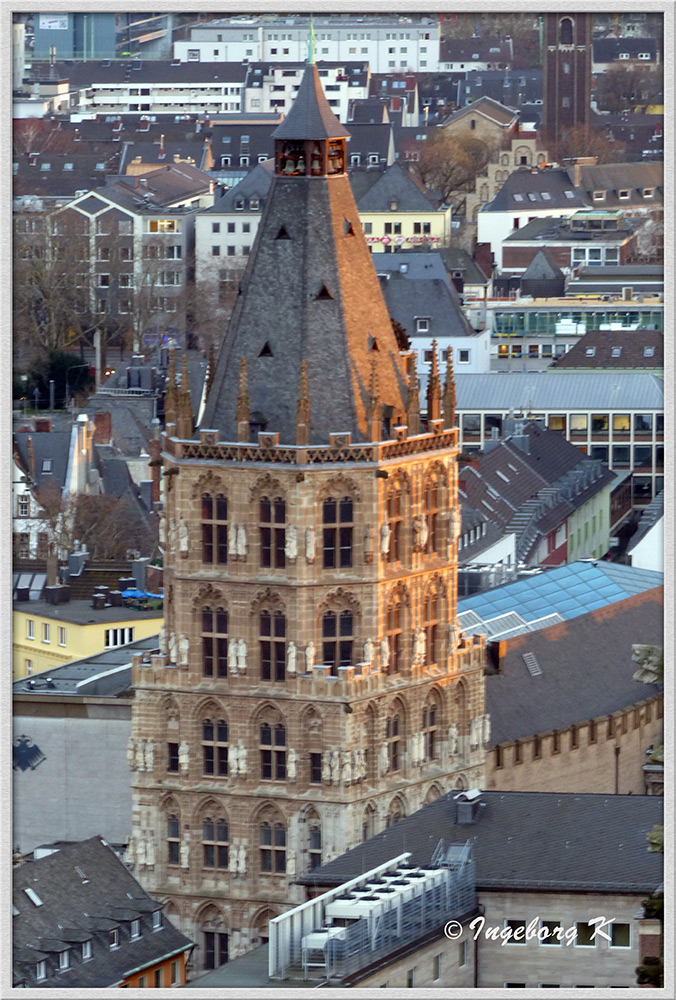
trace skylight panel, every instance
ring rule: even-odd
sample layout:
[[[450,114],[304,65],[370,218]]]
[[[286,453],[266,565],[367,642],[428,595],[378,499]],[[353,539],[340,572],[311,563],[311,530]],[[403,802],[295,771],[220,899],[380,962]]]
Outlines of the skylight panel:
[[[542,674],[542,669],[539,664],[535,655],[530,652],[528,652],[521,655],[531,676],[537,676]]]
[[[574,199],[575,195],[573,191],[571,190],[565,190],[564,192],[564,196],[568,199]]]
[[[521,193],[517,193],[513,195],[513,199],[518,202],[522,202],[523,200],[523,196]]]
[[[28,887],[23,890],[26,895],[33,904],[37,907],[44,905],[42,900],[36,891],[30,887]]]
[[[510,482],[509,478],[501,471],[500,470],[496,470],[496,474],[504,481],[508,483]]]

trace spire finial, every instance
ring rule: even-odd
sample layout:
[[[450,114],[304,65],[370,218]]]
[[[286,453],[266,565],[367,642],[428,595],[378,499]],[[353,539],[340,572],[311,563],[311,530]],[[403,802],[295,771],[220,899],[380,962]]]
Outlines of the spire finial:
[[[191,396],[189,385],[187,355],[184,354],[182,360],[180,387],[177,390],[177,407],[176,432],[178,437],[184,439],[190,438],[193,434],[194,426]]]
[[[169,357],[167,379],[165,394],[165,428],[175,424],[177,416],[178,395],[176,381],[175,354],[175,348],[169,348]]]
[[[418,381],[418,377],[416,367],[416,355],[413,351],[408,359],[408,369],[407,392],[406,406],[408,435],[413,436],[420,434],[420,411]]]
[[[381,439],[381,433],[382,427],[381,422],[378,378],[376,366],[376,360],[374,356],[371,360],[370,371],[368,404],[366,412],[368,432],[368,439],[372,441],[377,441]]]
[[[449,428],[454,427],[456,422],[455,413],[457,403],[455,382],[452,358],[452,348],[448,348],[447,363],[444,387],[443,396],[444,427]]]
[[[308,53],[307,62],[309,66],[315,62],[315,57],[316,39],[314,29],[313,14],[310,12],[308,38]]]
[[[437,347],[437,342],[435,338],[432,343],[432,360],[427,391],[427,413],[428,427],[432,421],[437,420],[441,417],[441,387],[438,368]]]
[[[301,361],[301,370],[299,384],[296,421],[296,445],[309,445],[310,425],[310,407],[306,360]]]
[[[246,358],[242,357],[241,363],[236,410],[237,438],[238,442],[248,442],[249,438],[250,416],[250,407],[248,391],[247,370],[247,365]]]

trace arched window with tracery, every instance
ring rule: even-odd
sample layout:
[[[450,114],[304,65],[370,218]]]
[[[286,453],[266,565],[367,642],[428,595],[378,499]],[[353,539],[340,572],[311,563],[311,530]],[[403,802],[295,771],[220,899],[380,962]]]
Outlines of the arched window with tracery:
[[[425,761],[433,761],[439,757],[439,736],[440,714],[441,709],[440,700],[437,694],[433,692],[428,698],[422,710],[421,727],[421,732],[423,736],[423,752]]]
[[[228,673],[228,612],[222,607],[215,608],[205,607],[201,613],[202,663],[202,676],[224,678]]]
[[[322,830],[321,819],[315,810],[311,809],[307,814],[305,818],[306,822],[307,835],[306,840],[307,844],[308,862],[308,868],[311,870],[320,866],[322,862]]]
[[[286,781],[286,732],[285,727],[281,722],[273,723],[264,720],[259,726],[259,744],[261,767],[261,779],[268,781]]]
[[[389,664],[386,671],[393,674],[402,672],[404,668],[406,619],[409,602],[408,594],[404,588],[397,586],[390,593],[387,600],[385,620],[385,634],[389,647]]]
[[[388,759],[388,773],[399,771],[403,764],[402,755],[404,730],[403,729],[403,715],[398,704],[395,704],[386,718],[386,723],[385,740],[387,745]]]
[[[441,658],[441,628],[440,624],[441,614],[441,597],[437,586],[430,586],[425,593],[423,604],[423,626],[426,638],[425,653],[426,665],[439,665]]]
[[[376,829],[376,810],[374,805],[369,802],[365,808],[362,820],[362,840],[365,841],[375,835]]]
[[[229,960],[229,936],[226,923],[220,911],[214,905],[208,905],[197,917],[198,939],[202,948],[202,969],[207,970],[218,968]]]
[[[442,502],[442,482],[438,473],[432,471],[426,476],[423,494],[423,509],[427,525],[428,535],[425,547],[426,554],[438,554],[441,550],[441,541],[439,528],[440,524],[440,513]]]
[[[180,814],[177,807],[173,803],[167,808],[166,821],[166,841],[167,863],[170,865],[179,865],[180,861]]]
[[[206,564],[226,564],[228,560],[228,504],[227,499],[223,494],[219,494],[215,497],[208,493],[203,493],[201,500],[202,538],[202,562]]]
[[[287,850],[287,833],[286,824],[281,815],[277,810],[268,809],[262,814],[259,824],[259,836],[260,870],[262,874],[282,874],[286,872]]]
[[[260,563],[263,568],[285,568],[286,516],[286,506],[285,501],[280,495],[272,499],[267,496],[262,496],[259,501]]]
[[[223,871],[228,870],[229,862],[229,828],[227,819],[219,810],[216,809],[203,817],[202,824],[202,867],[206,869],[217,869]]]
[[[228,724],[223,718],[215,722],[209,717],[202,720],[202,774],[211,776],[228,777],[228,755],[229,751]]]
[[[333,611],[326,611],[322,617],[322,664],[330,666],[331,676],[338,676],[338,667],[352,665],[354,634],[354,621],[352,612],[346,609],[339,612]]]
[[[398,796],[391,801],[386,817],[386,829],[394,825],[406,816],[406,807],[401,798]]]
[[[386,557],[388,563],[395,564],[402,562],[404,558],[404,506],[405,496],[400,484],[396,482],[388,491],[386,503],[386,513],[389,532],[389,547]]]
[[[284,682],[286,667],[286,617],[282,610],[262,609],[259,615],[259,623],[260,635],[259,639],[261,680],[265,681]]]
[[[354,515],[352,498],[347,495],[339,499],[332,497],[325,498],[322,505],[323,559],[323,568],[347,568],[352,567]]]

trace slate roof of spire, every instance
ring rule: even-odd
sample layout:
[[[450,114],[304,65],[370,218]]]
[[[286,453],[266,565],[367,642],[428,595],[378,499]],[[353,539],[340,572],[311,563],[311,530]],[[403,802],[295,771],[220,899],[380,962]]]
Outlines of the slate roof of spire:
[[[210,391],[200,423],[201,427],[220,431],[222,440],[236,441],[236,407],[241,359],[246,358],[250,423],[267,432],[279,432],[281,444],[296,444],[296,410],[302,361],[307,365],[311,444],[327,444],[329,432],[352,433],[355,443],[371,439],[367,416],[372,361],[375,361],[380,403],[394,425],[405,413],[406,373],[361,224],[347,174],[339,173],[329,176],[274,176],[230,324],[221,346]],[[293,108],[286,122],[293,125],[287,134],[299,139],[315,133],[305,121],[311,104],[307,90],[298,117]],[[309,66],[304,79],[316,101],[320,86],[315,67]],[[331,135],[345,135],[331,111]]]
[[[349,137],[350,133],[340,122],[329,105],[322,88],[317,65],[314,63],[307,66],[293,104],[286,118],[275,130],[272,136],[276,139],[285,138],[298,140],[325,139],[344,137]]]

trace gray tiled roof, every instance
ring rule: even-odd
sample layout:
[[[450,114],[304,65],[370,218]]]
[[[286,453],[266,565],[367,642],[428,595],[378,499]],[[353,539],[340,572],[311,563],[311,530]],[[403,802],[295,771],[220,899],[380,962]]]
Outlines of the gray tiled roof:
[[[533,411],[610,409],[617,410],[661,410],[664,405],[664,380],[654,375],[640,372],[576,372],[497,373],[456,375],[458,410],[489,410],[504,411],[525,409]]]
[[[50,483],[55,483],[60,490],[64,487],[67,472],[71,439],[71,431],[50,430],[41,432],[33,432],[18,431],[14,433],[14,444],[22,466],[33,480],[38,489],[43,488]],[[32,468],[29,440],[32,440],[34,463]],[[45,471],[45,462],[51,461],[51,472]]]
[[[442,123],[442,127],[461,121],[470,114],[482,114],[491,120],[503,126],[508,126],[517,119],[517,114],[513,109],[489,97],[481,97],[470,105],[455,112]]]
[[[558,371],[583,368],[590,369],[658,369],[664,366],[664,334],[660,331],[649,330],[621,331],[604,331],[589,331],[564,355],[557,359],[551,367]]]
[[[491,202],[481,207],[482,212],[501,212],[546,210],[550,215],[557,209],[567,210],[585,208],[587,204],[580,191],[574,188],[567,172],[562,169],[552,169],[542,170],[527,168],[521,168],[511,173]]]
[[[286,117],[273,133],[275,139],[287,138],[299,140],[308,139],[322,140],[349,136],[350,132],[341,124],[328,103],[323,91],[317,66],[314,62],[306,68],[298,91],[295,96],[293,104]]]
[[[387,278],[381,280],[381,286],[390,316],[403,326],[410,338],[416,336],[416,317],[424,317],[430,320],[429,335],[436,338],[447,337],[469,337],[477,335],[468,322],[458,303],[457,295],[449,286],[447,280],[436,278],[427,279],[414,277],[395,271]]]
[[[12,919],[15,972],[26,981],[27,986],[57,986],[67,990],[115,986],[133,971],[145,968],[191,948],[193,944],[162,915],[162,930],[153,930],[151,913],[161,908],[161,903],[152,900],[103,838],[97,836],[65,847],[45,857],[13,869],[13,904],[19,912]],[[36,957],[32,948],[47,954],[48,978],[43,984],[37,982]],[[57,953],[72,943],[69,969],[60,973]],[[92,960],[83,961],[81,947],[74,946],[86,939],[92,940]],[[119,948],[110,949],[108,930],[119,926]],[[131,941],[130,923],[132,919],[140,919],[141,938]],[[31,889],[43,903],[37,906],[30,901],[23,889]]]
[[[631,552],[644,537],[650,529],[654,527],[656,523],[664,517],[664,491],[660,491],[653,499],[648,506],[644,508],[641,512],[637,528],[627,547],[627,552]]]
[[[647,685],[632,679],[637,667],[632,660],[632,644],[664,645],[663,588],[658,588],[577,617],[573,620],[508,640],[505,656],[501,658],[499,675],[486,675],[485,707],[491,718],[491,741],[493,745],[572,725],[626,708],[661,691],[663,685]],[[533,653],[543,672],[531,677],[523,659],[525,653]]]
[[[397,203],[397,212],[429,212],[437,209],[438,204],[430,198],[399,163],[395,162],[384,173],[379,176],[377,180],[359,199],[357,204],[360,213],[377,212],[389,212],[393,201]]]
[[[563,273],[551,256],[546,248],[539,249],[522,275],[522,280],[546,280],[559,279],[563,277]]]
[[[441,838],[448,844],[470,842],[476,867],[477,890],[540,890],[648,893],[655,890],[663,880],[663,855],[648,853],[646,835],[656,823],[663,823],[664,801],[662,797],[534,792],[482,792],[478,822],[469,825],[456,823],[456,806],[451,792],[350,851],[298,879],[301,884],[321,886],[339,885],[405,852],[411,852],[410,863],[427,867]]]
[[[598,63],[612,62],[619,59],[619,53],[628,53],[631,59],[637,59],[640,53],[650,53],[651,61],[655,60],[657,49],[657,43],[655,38],[649,37],[640,38],[623,36],[622,38],[612,37],[594,39],[593,44],[593,62]]]

